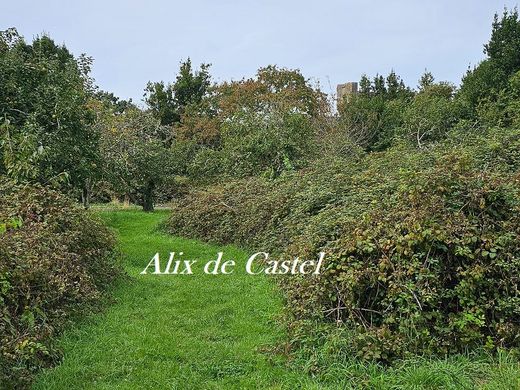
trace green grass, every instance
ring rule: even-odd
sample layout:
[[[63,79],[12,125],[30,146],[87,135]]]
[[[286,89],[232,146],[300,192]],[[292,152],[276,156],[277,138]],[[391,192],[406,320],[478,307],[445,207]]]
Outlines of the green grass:
[[[517,360],[506,354],[495,358],[482,355],[472,357],[458,356],[448,359],[421,359],[403,362],[390,369],[353,360],[332,358],[326,354],[326,348],[309,355],[291,369],[283,356],[262,352],[284,341],[283,327],[275,319],[282,314],[282,301],[273,282],[265,277],[244,275],[241,265],[248,254],[234,247],[218,247],[191,240],[168,236],[158,231],[157,226],[168,214],[167,209],[147,214],[134,209],[113,211],[104,209],[98,212],[108,224],[116,230],[125,260],[125,268],[129,276],[118,283],[113,292],[114,302],[99,314],[90,316],[66,332],[60,341],[64,356],[62,364],[41,374],[33,385],[35,389],[323,389],[475,389],[520,389],[520,368]],[[225,259],[238,260],[234,275],[203,275],[200,264],[193,275],[138,275],[155,253],[160,252],[163,261],[170,251],[183,251],[186,259],[211,260],[219,250],[225,253]],[[326,367],[317,378],[312,379],[301,370],[306,367]]]
[[[167,216],[168,210],[151,213],[130,210],[126,211],[103,211],[99,214],[117,231],[121,249],[125,256],[125,267],[130,279],[120,283],[114,292],[115,302],[100,315],[94,316],[66,333],[61,342],[65,357],[61,365],[42,374],[34,385],[34,389],[168,389],[279,388],[288,383],[298,383],[301,375],[288,371],[281,361],[272,362],[261,349],[274,344],[283,336],[274,319],[281,309],[281,300],[274,290],[273,284],[266,278],[239,273],[231,275],[204,275],[198,266],[194,275],[138,275],[157,251],[166,259],[169,251],[183,251],[186,259],[212,260],[220,249],[224,251],[224,259],[246,260],[247,254],[233,247],[218,248],[195,241],[167,236],[157,231],[157,224]]]

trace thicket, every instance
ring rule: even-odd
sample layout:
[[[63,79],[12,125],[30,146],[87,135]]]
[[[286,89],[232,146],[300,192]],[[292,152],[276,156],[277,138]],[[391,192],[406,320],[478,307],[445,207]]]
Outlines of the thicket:
[[[337,117],[315,114],[309,119],[311,144],[320,151],[301,165],[282,170],[276,175],[265,175],[261,169],[246,177],[240,169],[235,175],[222,170],[223,176],[174,203],[174,210],[166,227],[170,233],[227,243],[237,243],[253,249],[270,251],[279,256],[313,258],[321,251],[327,252],[325,269],[319,277],[288,277],[282,281],[290,319],[288,323],[294,345],[312,348],[321,343],[344,355],[387,362],[415,354],[443,354],[482,348],[493,350],[519,347],[520,275],[520,143],[518,125],[518,88],[520,23],[517,11],[506,11],[494,20],[491,40],[485,47],[486,59],[466,74],[459,89],[447,83],[435,81],[430,73],[423,74],[417,91],[407,87],[393,71],[386,77],[362,78],[360,92],[339,103]],[[254,134],[258,126],[252,123],[246,134]],[[256,142],[257,151],[268,141]]]
[[[520,213],[520,131],[495,129],[466,135],[466,142],[460,143],[460,134],[456,133],[443,142],[420,151],[410,146],[400,145],[383,152],[346,159],[318,161],[310,168],[286,175],[274,183],[262,178],[251,178],[219,184],[193,194],[177,202],[168,224],[170,233],[213,240],[220,243],[237,243],[258,250],[267,250],[284,257],[314,258],[320,250],[327,253],[324,272],[318,278],[290,277],[282,283],[292,317],[291,326],[308,324],[318,320],[330,320],[354,331],[342,347],[361,357],[387,360],[413,353],[444,353],[458,351],[484,344],[490,348],[519,346],[517,317],[519,312],[520,286]],[[301,328],[294,333],[295,340],[305,341],[305,336]]]
[[[34,373],[42,367],[48,367],[60,360],[60,353],[56,345],[55,338],[75,314],[83,314],[96,307],[110,283],[120,274],[114,238],[101,221],[85,211],[60,192],[38,185],[17,185],[10,180],[0,179],[0,381],[2,387],[24,388],[28,386]]]

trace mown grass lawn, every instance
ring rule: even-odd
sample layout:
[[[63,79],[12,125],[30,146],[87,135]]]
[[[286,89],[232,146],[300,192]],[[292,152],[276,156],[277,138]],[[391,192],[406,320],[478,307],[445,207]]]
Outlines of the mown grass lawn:
[[[265,277],[247,275],[241,271],[248,254],[234,247],[218,247],[191,240],[168,236],[158,231],[157,226],[168,214],[167,209],[148,214],[137,210],[105,211],[99,212],[105,221],[117,231],[128,277],[120,282],[114,292],[114,302],[99,314],[91,316],[65,333],[60,342],[65,354],[62,364],[41,374],[33,385],[35,389],[319,389],[348,389],[352,388],[383,389],[520,389],[520,369],[518,361],[509,356],[493,359],[483,356],[467,357],[461,356],[448,359],[422,359],[404,362],[391,369],[358,363],[349,359],[331,362],[325,374],[316,380],[289,366],[282,356],[263,352],[266,348],[284,341],[283,327],[275,319],[282,314],[282,302],[274,284]],[[204,275],[199,264],[194,269],[195,275],[139,275],[156,251],[165,259],[170,251],[183,251],[186,259],[211,260],[219,250],[225,253],[224,259],[238,260],[234,275]],[[313,362],[327,365],[327,359],[318,351]]]
[[[157,251],[166,259],[169,251],[183,251],[186,259],[212,260],[220,249],[224,251],[224,259],[247,260],[247,253],[231,247],[220,248],[195,241],[167,236],[157,231],[157,224],[169,214],[165,210],[148,213],[133,211],[104,211],[99,214],[117,231],[121,249],[125,256],[125,267],[130,279],[120,283],[115,292],[115,302],[99,315],[93,316],[65,334],[62,341],[64,359],[61,365],[42,374],[35,383],[34,389],[179,389],[276,388],[298,386],[302,375],[287,370],[282,361],[273,361],[261,349],[274,344],[283,336],[275,320],[281,309],[281,302],[271,282],[265,278],[238,273],[231,275],[204,275],[200,266],[194,266],[194,275],[143,275],[139,274]]]

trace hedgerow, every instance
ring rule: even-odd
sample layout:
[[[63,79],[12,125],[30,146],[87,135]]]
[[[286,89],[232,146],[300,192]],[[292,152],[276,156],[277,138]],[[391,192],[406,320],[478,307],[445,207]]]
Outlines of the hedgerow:
[[[492,350],[520,345],[520,199],[520,131],[499,129],[472,131],[460,129],[442,142],[420,149],[402,143],[383,152],[339,158],[323,158],[307,169],[283,175],[275,180],[253,178],[222,183],[190,195],[177,203],[167,226],[169,232],[225,243],[237,243],[254,249],[271,251],[280,256],[314,258],[321,250],[327,254],[324,271],[318,277],[298,276],[284,278],[282,284],[290,316],[288,325],[295,345],[315,347],[317,340],[328,340],[321,323],[335,335],[339,327],[349,335],[334,344],[339,351],[365,359],[387,362],[414,354],[432,353],[443,354],[484,347]]]
[[[102,223],[60,193],[41,186],[16,186],[10,181],[0,179],[0,383],[6,387],[24,388],[28,386],[34,373],[41,368],[50,366],[59,360],[60,354],[55,344],[55,338],[74,314],[84,313],[90,309],[94,309],[102,296],[103,292],[119,274],[113,236]]]

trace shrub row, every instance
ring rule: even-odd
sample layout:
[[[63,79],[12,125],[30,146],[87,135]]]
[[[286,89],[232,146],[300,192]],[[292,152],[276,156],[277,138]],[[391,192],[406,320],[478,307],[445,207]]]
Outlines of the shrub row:
[[[101,222],[74,204],[66,197],[58,192],[39,186],[15,186],[10,181],[0,180],[0,382],[7,387],[25,388],[30,382],[32,376],[38,369],[54,364],[60,356],[53,340],[74,313],[82,313],[95,306],[108,286],[118,275],[117,257],[114,247],[114,238]]]
[[[286,257],[299,256],[312,259],[320,251],[326,252],[326,267],[319,277],[287,277],[282,284],[290,314],[290,326],[294,343],[302,345],[328,339],[326,333],[312,334],[317,322],[329,324],[331,337],[340,327],[350,335],[333,344],[343,353],[381,361],[390,361],[413,354],[458,352],[470,348],[518,347],[520,343],[520,184],[520,131],[496,129],[487,131],[459,133],[423,150],[400,144],[384,152],[338,158],[323,158],[308,169],[284,175],[273,181],[257,178],[222,183],[192,194],[177,203],[167,226],[168,232],[225,243],[235,243],[259,250],[267,250]]]

